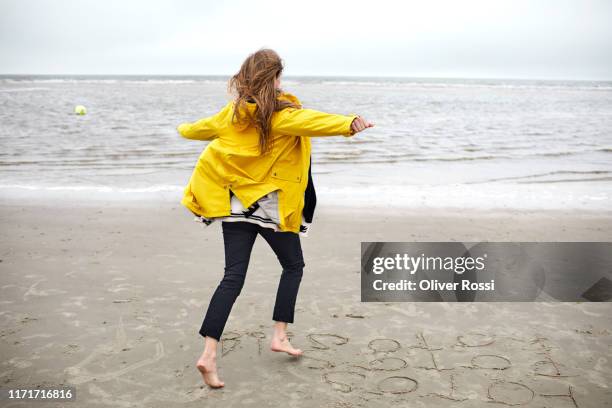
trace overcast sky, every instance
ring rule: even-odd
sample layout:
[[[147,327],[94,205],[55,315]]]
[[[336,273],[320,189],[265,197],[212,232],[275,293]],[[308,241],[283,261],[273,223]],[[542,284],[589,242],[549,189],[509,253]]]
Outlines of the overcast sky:
[[[154,74],[229,75],[236,72],[245,56],[261,47],[274,48],[285,62],[285,75],[335,75],[573,79],[612,79],[612,0],[474,0],[470,1],[452,0],[391,1],[383,0],[234,1],[76,0],[0,0],[0,74]]]

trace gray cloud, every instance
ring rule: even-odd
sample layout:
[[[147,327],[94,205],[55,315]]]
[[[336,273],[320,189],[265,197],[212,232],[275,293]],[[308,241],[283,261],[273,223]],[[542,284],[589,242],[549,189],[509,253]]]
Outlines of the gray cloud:
[[[374,2],[313,0],[297,6],[277,1],[240,1],[226,2],[180,1],[127,1],[5,0],[0,3],[0,74],[229,74],[234,72],[247,54],[263,46],[273,47],[280,53],[286,64],[286,75],[364,75],[608,79],[612,78],[612,29],[608,19],[612,12],[612,1],[486,1],[482,0],[460,1],[397,2],[384,0]]]

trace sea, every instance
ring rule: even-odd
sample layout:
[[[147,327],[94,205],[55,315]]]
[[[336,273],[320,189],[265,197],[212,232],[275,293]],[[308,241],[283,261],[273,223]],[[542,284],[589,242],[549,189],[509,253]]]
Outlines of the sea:
[[[376,125],[352,137],[312,137],[312,171],[319,205],[374,208],[390,212],[403,208],[508,209],[532,210],[547,209],[612,211],[612,82],[531,80],[349,77],[311,77],[283,76],[280,88],[299,97],[304,107],[332,113],[361,115]],[[0,199],[59,201],[66,200],[102,200],[146,202],[171,201],[178,204],[198,157],[209,142],[186,140],[175,131],[178,124],[197,120],[215,113],[231,99],[227,91],[227,76],[4,76],[0,76]],[[85,105],[88,114],[81,116],[73,114],[76,105]]]

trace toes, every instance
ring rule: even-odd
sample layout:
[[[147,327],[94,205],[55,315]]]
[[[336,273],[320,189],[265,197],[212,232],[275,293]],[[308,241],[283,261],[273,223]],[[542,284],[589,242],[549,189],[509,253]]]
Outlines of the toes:
[[[218,381],[220,380],[215,380],[217,381],[213,381],[207,382],[208,385],[214,388],[219,388],[224,386],[224,382]]]

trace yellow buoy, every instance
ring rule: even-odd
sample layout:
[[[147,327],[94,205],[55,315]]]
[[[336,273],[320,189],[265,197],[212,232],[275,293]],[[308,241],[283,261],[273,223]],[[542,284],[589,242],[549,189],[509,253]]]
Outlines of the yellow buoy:
[[[86,108],[82,105],[77,105],[74,110],[75,114],[80,115],[85,115],[87,112]]]

